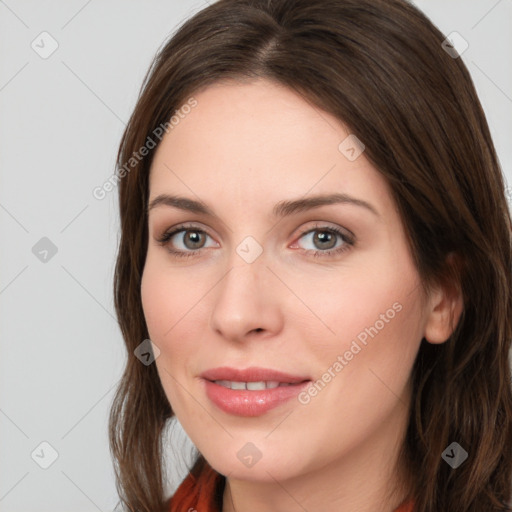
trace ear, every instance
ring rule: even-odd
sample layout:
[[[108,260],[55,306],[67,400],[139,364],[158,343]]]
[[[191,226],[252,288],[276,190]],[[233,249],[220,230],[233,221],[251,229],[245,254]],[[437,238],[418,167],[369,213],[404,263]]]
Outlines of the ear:
[[[463,297],[459,282],[455,282],[455,276],[451,280],[432,288],[428,301],[427,318],[424,331],[424,337],[429,343],[438,344],[446,342],[456,328],[464,307]],[[450,253],[447,258],[447,265],[452,266],[458,263],[457,258],[454,253]],[[451,273],[448,275],[454,275],[457,273]]]

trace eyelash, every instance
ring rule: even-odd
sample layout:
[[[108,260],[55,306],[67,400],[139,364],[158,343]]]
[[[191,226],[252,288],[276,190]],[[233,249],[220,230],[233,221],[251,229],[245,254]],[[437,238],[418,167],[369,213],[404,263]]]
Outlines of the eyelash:
[[[317,226],[307,229],[301,232],[297,239],[299,240],[309,233],[317,231],[333,233],[340,237],[344,244],[340,247],[334,249],[324,250],[302,250],[307,253],[312,253],[313,257],[331,257],[342,253],[355,245],[355,240],[336,227],[326,226]],[[165,247],[166,245],[174,235],[181,232],[192,231],[209,236],[207,232],[194,226],[188,225],[179,225],[171,230],[163,233],[157,240],[160,245]],[[185,251],[181,251],[166,247],[169,252],[174,256],[186,258],[194,256],[202,250],[200,249]]]

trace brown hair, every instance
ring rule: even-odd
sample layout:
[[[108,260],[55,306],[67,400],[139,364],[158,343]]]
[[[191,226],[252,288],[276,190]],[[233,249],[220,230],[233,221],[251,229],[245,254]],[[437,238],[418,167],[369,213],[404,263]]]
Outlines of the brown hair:
[[[464,311],[449,341],[436,346],[423,340],[412,372],[413,399],[401,457],[410,479],[405,484],[418,512],[484,512],[509,510],[512,482],[512,390],[508,357],[512,336],[512,301],[511,220],[505,196],[503,178],[486,119],[469,74],[461,58],[452,58],[441,46],[445,37],[418,9],[404,0],[220,0],[187,20],[159,52],[145,78],[137,105],[123,135],[118,154],[118,168],[122,167],[144,143],[156,127],[166,122],[191,95],[219,80],[265,78],[293,89],[313,105],[336,116],[366,145],[365,155],[388,180],[407,233],[416,266],[425,286],[444,281],[462,290]],[[162,433],[173,413],[160,382],[155,365],[144,366],[132,353],[148,335],[141,304],[140,286],[147,248],[147,223],[148,179],[154,148],[119,181],[121,235],[114,281],[115,306],[129,358],[111,410],[109,435],[121,500],[132,511],[155,512],[165,507]],[[455,441],[469,453],[468,460],[454,470],[442,458],[442,452]]]

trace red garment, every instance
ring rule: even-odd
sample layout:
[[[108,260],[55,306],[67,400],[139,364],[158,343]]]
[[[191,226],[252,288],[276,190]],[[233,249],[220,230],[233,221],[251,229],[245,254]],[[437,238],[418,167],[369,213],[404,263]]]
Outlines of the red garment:
[[[222,509],[222,501],[225,482],[225,478],[214,470],[208,463],[200,463],[200,465],[196,465],[180,485],[169,502],[168,512],[220,512]],[[394,511],[396,512],[413,512],[413,502],[407,502]],[[197,478],[194,473],[199,474]]]

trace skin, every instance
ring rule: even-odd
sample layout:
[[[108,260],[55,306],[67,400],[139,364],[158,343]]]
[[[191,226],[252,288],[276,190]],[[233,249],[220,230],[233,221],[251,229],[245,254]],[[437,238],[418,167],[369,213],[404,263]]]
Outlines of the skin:
[[[437,286],[426,296],[411,256],[406,236],[387,182],[362,154],[351,162],[337,147],[350,133],[343,123],[285,87],[260,79],[248,83],[232,82],[218,83],[194,94],[198,104],[161,140],[150,171],[150,202],[162,193],[204,201],[216,216],[208,216],[161,204],[148,212],[149,242],[141,289],[144,311],[150,336],[161,352],[155,363],[165,392],[180,423],[212,467],[228,477],[222,512],[285,512],[305,510],[391,511],[403,501],[403,493],[386,494],[402,481],[395,465],[407,424],[410,400],[410,373],[423,336],[431,343],[442,343],[451,335],[450,319],[457,321],[462,308],[461,297]],[[240,417],[222,412],[207,398],[199,374],[210,368],[260,366],[320,379],[349,348],[353,340],[397,303],[402,307],[355,356],[305,405],[293,399],[259,417]],[[368,202],[378,213],[352,203],[325,205],[279,218],[271,215],[276,202],[337,192]],[[264,249],[253,263],[245,262],[235,249],[249,235]],[[249,441],[263,454],[260,460],[248,469],[237,457],[237,452]],[[191,231],[175,235],[165,246],[156,241],[165,231],[184,222],[192,224]],[[325,230],[331,226],[354,234],[354,246],[334,234],[326,245]],[[189,253],[197,240],[204,246],[192,257],[177,257],[168,248]],[[333,246],[347,248],[338,254],[324,255]],[[324,233],[323,246],[312,238]],[[207,232],[202,239],[194,229]]]

